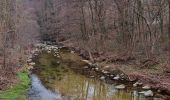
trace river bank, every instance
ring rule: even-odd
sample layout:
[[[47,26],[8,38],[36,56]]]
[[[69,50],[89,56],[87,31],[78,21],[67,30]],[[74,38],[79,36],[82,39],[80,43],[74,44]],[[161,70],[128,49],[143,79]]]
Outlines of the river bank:
[[[77,51],[72,48],[63,46],[60,48],[61,47],[49,46],[44,46],[43,44],[43,49],[41,46],[40,49],[40,55],[46,54],[47,53],[51,56],[53,57],[60,58],[64,61],[64,63],[69,65],[69,67],[77,72],[82,74],[88,77],[89,78],[93,78],[104,81],[109,84],[117,83],[121,84],[120,83],[122,84],[115,87],[117,88],[134,90],[138,90],[145,94],[147,96],[160,96],[164,98],[165,100],[170,97],[168,95],[164,90],[163,90],[153,87],[152,84],[149,84],[147,79],[146,81],[145,79],[138,77],[140,76],[134,77],[134,74],[132,74],[132,76],[122,69],[121,68],[123,67],[114,64],[102,61],[103,62],[97,62],[93,63],[88,60],[87,58],[83,57],[81,58],[73,56],[70,57],[69,55],[79,55],[81,56],[80,52]],[[43,66],[47,65],[59,65],[57,64],[61,62],[52,60],[51,64],[47,61],[45,60],[41,60],[37,62],[40,63],[45,63],[43,64],[38,64],[38,66],[41,65],[43,70],[47,68]],[[47,69],[50,73],[46,76],[53,76],[54,72],[57,69],[51,70],[49,70]],[[35,67],[33,73],[37,73],[41,72],[35,64]],[[55,79],[56,76],[58,76],[58,74],[53,77],[49,79]],[[129,72],[134,72],[134,71],[129,68]],[[66,51],[69,53],[63,53],[60,51]],[[47,58],[45,58],[49,60],[52,58],[47,56]],[[44,75],[46,75],[46,72],[43,72]],[[166,96],[164,95],[161,94],[166,94]],[[126,68],[128,69],[128,65]],[[47,78],[48,79],[50,77],[47,77]],[[47,80],[46,80],[47,82],[49,81]],[[78,66],[77,64],[78,62]],[[154,95],[153,93],[154,91]]]
[[[123,89],[127,91],[128,90],[139,91],[138,94],[143,94],[147,97],[160,97],[166,100],[170,99],[169,98],[169,91],[167,87],[169,85],[166,85],[158,81],[152,76],[152,77],[147,74],[147,73],[151,73],[150,75],[155,75],[155,70],[152,70],[148,72],[147,69],[143,70],[139,68],[137,68],[131,64],[113,63],[104,61],[98,62],[92,62],[88,60],[88,56],[84,57],[79,51],[71,47],[61,46],[56,46],[50,45],[52,46],[44,45],[43,43],[43,47],[39,46],[35,49],[30,57],[27,61],[29,66],[25,69],[29,70],[33,69],[33,73],[37,73],[37,74],[41,72],[40,77],[41,80],[42,77],[46,77],[45,80],[43,78],[43,83],[51,84],[51,81],[48,81],[52,79],[52,80],[61,75],[60,73],[54,74],[59,70],[54,67],[59,65],[62,59],[62,63],[68,66],[76,73],[80,73],[80,74],[85,76],[89,79],[96,79],[108,84],[115,84],[115,88],[118,89]],[[20,80],[18,84],[12,88],[2,93],[0,93],[0,97],[5,98],[4,100],[12,100],[17,97],[17,100],[22,100],[26,99],[26,97],[30,80],[28,76],[28,72],[24,73],[18,74],[18,76]],[[62,73],[67,73],[67,70],[61,68],[64,72]],[[45,59],[42,57],[39,58],[39,56],[42,56],[45,55]],[[61,80],[61,78],[59,78],[59,80],[54,82],[57,82]],[[51,68],[49,68],[49,67],[51,66],[55,66]],[[76,76],[74,75],[74,77],[78,77]],[[42,71],[39,70],[44,70]],[[9,97],[7,98],[4,97]]]
[[[61,98],[58,100],[65,100],[65,99],[62,98],[67,98],[66,100],[69,99],[70,98],[74,98],[74,100],[86,100],[90,96],[90,100],[99,100],[97,99],[106,100],[113,100],[113,98],[120,98],[117,100],[130,100],[133,98],[143,98],[140,100],[146,100],[154,98],[154,99],[161,100],[165,100],[160,96],[159,96],[157,92],[151,89],[152,88],[143,89],[140,87],[133,88],[132,85],[135,81],[128,82],[128,79],[125,74],[120,71],[116,70],[112,72],[107,71],[100,68],[95,64],[91,63],[90,61],[86,60],[79,56],[79,54],[73,51],[66,47],[62,48],[56,50],[51,48],[55,48],[55,46],[47,46],[46,50],[42,48],[41,49],[40,54],[36,57],[35,61],[35,65],[32,72],[32,79],[34,80],[31,87],[32,87],[30,95],[31,100],[43,100],[44,96],[44,94],[47,90],[48,92],[53,95],[46,94],[46,98],[50,99],[48,100],[54,100],[50,98]],[[120,75],[120,77],[116,79],[117,76]],[[35,90],[39,90],[38,94]],[[123,95],[119,95],[119,93],[121,94]],[[39,84],[36,83],[41,83]]]
[[[158,61],[154,60],[152,65],[152,61],[146,60],[146,66],[142,66],[142,65],[135,63],[140,61],[133,58],[129,58],[125,59],[117,57],[109,57],[109,56],[104,54],[104,53],[99,54],[93,53],[92,54],[93,57],[96,57],[94,63],[90,62],[90,58],[88,53],[89,52],[85,50],[75,46],[75,45],[65,42],[64,45],[74,52],[78,53],[79,55],[86,59],[88,59],[88,62],[92,63],[93,65],[97,65],[98,68],[100,68],[100,70],[104,70],[109,71],[118,70],[124,73],[128,77],[129,81],[135,81],[140,83],[144,83],[142,84],[148,86],[154,90],[160,93],[168,96],[169,99],[170,93],[170,75],[168,70],[169,68],[167,64],[168,63],[158,63],[156,62]],[[147,64],[148,62],[148,66]],[[150,64],[151,62],[151,66]]]
[[[3,91],[0,91],[0,99],[5,100],[27,100],[27,92],[30,85],[31,81],[29,77],[29,73],[26,71],[21,71],[23,72],[18,72],[16,75],[18,81],[10,87],[7,89]]]

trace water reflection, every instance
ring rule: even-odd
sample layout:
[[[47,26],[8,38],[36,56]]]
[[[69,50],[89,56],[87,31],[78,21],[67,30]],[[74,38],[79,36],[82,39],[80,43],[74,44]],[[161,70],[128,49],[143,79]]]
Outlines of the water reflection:
[[[61,100],[62,98],[61,94],[56,92],[57,93],[54,93],[47,89],[42,85],[40,80],[39,79],[36,75],[31,75],[32,83],[31,88],[30,86],[29,96],[29,100]]]
[[[30,89],[29,96],[29,100],[163,100],[165,99],[155,97],[149,98],[144,97],[143,95],[138,95],[138,91],[130,90],[117,90],[114,86],[118,84],[107,84],[103,81],[99,81],[98,79],[92,78],[88,78],[85,76],[75,72],[69,68],[71,67],[69,66],[74,66],[79,64],[70,65],[73,63],[65,64],[68,60],[70,63],[70,59],[74,59],[75,61],[73,62],[79,62],[79,57],[73,55],[66,53],[68,54],[63,54],[61,63],[59,64],[55,64],[56,60],[52,55],[46,54],[42,54],[38,62],[41,69],[41,71],[37,72],[37,77],[36,75],[32,75],[32,85]]]
[[[144,96],[140,95],[139,95],[137,91],[123,90],[119,90],[115,89],[114,84],[113,85],[105,84],[105,82],[94,79],[86,78],[85,76],[75,73],[71,70],[67,71],[69,72],[63,73],[64,75],[61,74],[62,78],[61,80],[55,80],[50,78],[47,80],[51,82],[50,83],[46,82],[44,84],[54,92],[49,91],[48,89],[43,86],[37,76],[33,75],[32,76],[32,86],[30,94],[31,96],[30,100],[162,100],[164,99],[153,97],[155,98],[145,98]]]

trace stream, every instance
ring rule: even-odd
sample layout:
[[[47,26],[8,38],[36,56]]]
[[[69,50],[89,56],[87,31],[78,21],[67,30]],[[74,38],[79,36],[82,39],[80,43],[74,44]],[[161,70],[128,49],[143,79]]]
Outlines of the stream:
[[[116,86],[121,84],[116,82],[115,83],[109,84],[107,83],[103,80],[99,80],[98,78],[94,77],[89,77],[89,75],[85,75],[88,73],[84,73],[81,68],[86,65],[81,61],[82,58],[75,53],[72,53],[66,50],[59,50],[59,56],[58,54],[56,58],[53,53],[48,53],[44,51],[36,58],[36,66],[32,72],[31,76],[32,82],[31,87],[30,87],[28,96],[29,100],[166,100],[161,97],[157,96],[151,97],[145,97],[144,95],[140,94],[140,90],[130,89],[119,89],[115,88]]]

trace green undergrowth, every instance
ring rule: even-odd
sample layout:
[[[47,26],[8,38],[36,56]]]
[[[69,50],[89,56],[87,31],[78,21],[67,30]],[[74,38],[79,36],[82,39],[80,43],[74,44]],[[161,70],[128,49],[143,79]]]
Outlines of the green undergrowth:
[[[27,94],[28,89],[31,82],[30,77],[29,79],[28,72],[26,71],[22,72],[17,73],[17,77],[19,78],[19,82],[17,84],[10,88],[5,91],[0,91],[0,100],[26,100]]]

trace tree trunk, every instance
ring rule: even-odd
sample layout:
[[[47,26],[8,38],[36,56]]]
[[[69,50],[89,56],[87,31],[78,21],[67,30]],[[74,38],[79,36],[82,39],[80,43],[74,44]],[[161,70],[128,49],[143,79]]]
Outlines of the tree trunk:
[[[169,43],[169,57],[168,61],[170,64],[170,0],[168,0],[169,10],[169,25],[168,29],[169,33],[168,31],[169,35],[168,33]]]

